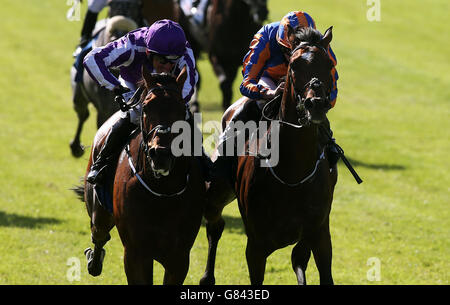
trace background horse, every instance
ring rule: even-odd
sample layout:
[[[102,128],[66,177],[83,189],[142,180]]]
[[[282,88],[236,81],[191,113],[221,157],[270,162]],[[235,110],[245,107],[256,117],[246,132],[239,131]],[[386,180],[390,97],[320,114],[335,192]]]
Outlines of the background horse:
[[[97,111],[97,129],[114,113],[120,108],[114,100],[114,95],[111,91],[99,86],[89,75],[82,66],[83,57],[89,52],[89,48],[77,57],[75,64],[71,68],[71,76],[72,98],[73,106],[78,118],[78,122],[75,135],[70,144],[71,152],[74,157],[81,157],[84,152],[84,147],[81,143],[80,138],[83,126],[89,115],[88,104],[92,103]],[[141,25],[143,21],[140,13],[141,5],[140,0],[130,1],[131,2],[113,1],[110,4],[109,19],[98,21],[96,27],[93,32],[93,37],[97,34],[97,39],[92,41],[92,48],[103,46],[110,42],[119,38]]]
[[[266,0],[211,0],[207,10],[205,26],[195,26],[190,18],[184,14],[182,9],[180,9],[180,22],[193,49],[196,60],[202,51],[207,53],[215,73],[219,80],[222,97],[222,105],[223,109],[227,109],[231,102],[232,98],[232,86],[235,79],[238,68],[242,63],[244,57],[248,50],[252,37],[260,28],[268,13],[267,11]],[[195,112],[200,109],[198,108],[197,93],[192,100],[191,107],[191,112]]]
[[[165,269],[164,284],[182,284],[187,274],[189,266],[189,254],[199,230],[204,209],[206,188],[199,165],[192,156],[174,157],[171,152],[171,143],[175,136],[170,130],[173,123],[179,121],[184,122],[186,108],[180,94],[186,77],[186,68],[181,72],[177,79],[167,74],[151,74],[144,69],[145,86],[140,128],[135,132],[126,148],[121,153],[115,174],[110,179],[108,186],[113,202],[113,214],[109,213],[94,194],[98,190],[87,183],[84,188],[84,198],[91,221],[92,240],[95,245],[94,249],[87,249],[88,270],[91,275],[100,275],[105,251],[103,247],[110,238],[109,232],[116,224],[124,249],[124,266],[129,284],[153,284],[153,260],[159,261]],[[115,114],[98,130],[93,146],[87,172],[95,156],[101,147],[108,129],[117,118]]]
[[[156,21],[162,19],[170,19],[174,21],[178,21],[179,13],[175,1],[171,0],[143,0],[142,14],[146,21],[148,25],[152,24]]]
[[[260,163],[266,160],[253,156],[238,156],[235,177],[235,192],[248,239],[246,251],[246,256],[251,284],[263,284],[267,256],[276,250],[295,243],[291,257],[292,265],[299,284],[306,284],[305,272],[312,251],[319,271],[321,284],[332,284],[331,266],[332,250],[329,226],[329,216],[337,174],[336,166],[330,169],[324,145],[320,143],[319,129],[327,120],[326,113],[332,107],[328,98],[332,84],[331,73],[332,64],[326,52],[333,35],[330,27],[322,38],[319,32],[308,27],[290,36],[294,47],[290,59],[286,81],[286,85],[276,119],[280,124],[279,133],[279,163],[272,167],[261,167]],[[210,243],[207,267],[201,284],[214,284],[214,264],[217,244],[224,226],[221,210],[208,203],[206,215],[208,239]],[[234,111],[230,111],[223,116],[223,123],[230,119],[229,115]],[[210,213],[216,211],[215,215]]]

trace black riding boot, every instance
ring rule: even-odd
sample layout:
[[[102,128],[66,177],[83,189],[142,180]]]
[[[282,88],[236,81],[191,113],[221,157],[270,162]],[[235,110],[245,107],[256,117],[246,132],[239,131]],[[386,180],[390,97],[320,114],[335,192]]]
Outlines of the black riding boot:
[[[92,11],[87,10],[86,17],[85,15],[83,26],[82,28],[80,41],[79,46],[82,49],[87,45],[92,37],[92,33],[95,27],[97,21],[98,13],[90,12]]]
[[[95,161],[92,165],[89,173],[86,179],[89,183],[94,184],[98,184],[100,185],[104,183],[104,177],[103,173],[106,168],[115,156],[126,143],[130,134],[134,130],[136,126],[130,122],[129,113],[126,118],[121,118],[115,123],[113,125],[104,143],[102,148]]]
[[[335,139],[331,136],[333,136],[333,133],[330,127],[330,124],[327,118],[319,127],[319,130],[320,144],[322,147],[326,145],[326,149],[325,150],[328,157],[329,164],[330,168],[334,167],[338,161],[340,157],[340,155],[335,145]]]

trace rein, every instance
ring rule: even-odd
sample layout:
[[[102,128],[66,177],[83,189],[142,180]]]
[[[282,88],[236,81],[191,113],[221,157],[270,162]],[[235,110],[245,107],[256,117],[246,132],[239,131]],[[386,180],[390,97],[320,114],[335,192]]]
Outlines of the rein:
[[[128,162],[131,169],[133,173],[141,184],[145,187],[144,188],[154,195],[158,197],[167,198],[174,197],[182,194],[186,191],[189,181],[190,176],[187,172],[186,178],[186,182],[184,188],[177,192],[170,194],[165,194],[159,193],[153,190],[147,185],[143,179],[139,174],[133,164],[133,160],[130,152],[129,143],[125,148],[126,153],[128,158]]]

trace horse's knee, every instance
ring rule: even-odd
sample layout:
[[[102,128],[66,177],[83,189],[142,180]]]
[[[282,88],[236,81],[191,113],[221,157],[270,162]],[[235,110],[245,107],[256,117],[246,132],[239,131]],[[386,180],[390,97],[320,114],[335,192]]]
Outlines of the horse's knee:
[[[220,239],[225,226],[225,222],[223,218],[219,215],[215,221],[207,221],[206,226],[207,235],[210,236],[213,241],[217,241]]]

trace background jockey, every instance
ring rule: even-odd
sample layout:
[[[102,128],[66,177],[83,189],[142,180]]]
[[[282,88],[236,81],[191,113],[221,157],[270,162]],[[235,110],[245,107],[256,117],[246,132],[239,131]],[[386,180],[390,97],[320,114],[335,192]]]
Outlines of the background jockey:
[[[81,36],[79,46],[82,50],[86,46],[92,37],[91,36],[97,22],[98,14],[102,11],[104,7],[106,7],[109,0],[88,0],[88,9],[85,16],[81,32]]]
[[[293,11],[284,16],[281,21],[268,24],[262,27],[255,35],[250,45],[250,49],[244,58],[242,72],[243,76],[243,80],[240,86],[240,90],[241,94],[252,99],[258,99],[269,100],[282,93],[284,87],[284,83],[278,84],[282,78],[286,75],[288,68],[288,62],[291,49],[291,45],[287,37],[288,29],[288,25],[294,28],[299,27],[309,27],[316,28],[314,20],[307,13],[299,11]],[[335,105],[338,90],[337,87],[338,74],[334,66],[332,70],[333,87],[330,96],[330,100],[332,107]],[[335,67],[337,64],[337,60],[330,46],[327,51]]]
[[[142,66],[146,65],[150,72],[179,74],[186,65],[188,75],[182,91],[182,96],[187,105],[194,92],[195,86],[198,80],[198,75],[192,49],[186,39],[184,31],[178,23],[165,19],[156,22],[149,27],[144,27],[130,32],[121,38],[106,45],[92,50],[84,59],[84,65],[88,73],[99,85],[111,90],[117,95],[122,94],[126,100],[130,98],[132,94],[137,88],[137,84],[142,78]],[[92,165],[91,170],[87,177],[88,182],[101,184],[103,178],[100,174],[107,165],[109,161],[125,144],[131,131],[135,129],[139,121],[140,109],[139,105],[122,114],[120,119],[114,123],[97,158]],[[111,68],[119,68],[120,74],[120,81],[108,70]]]

